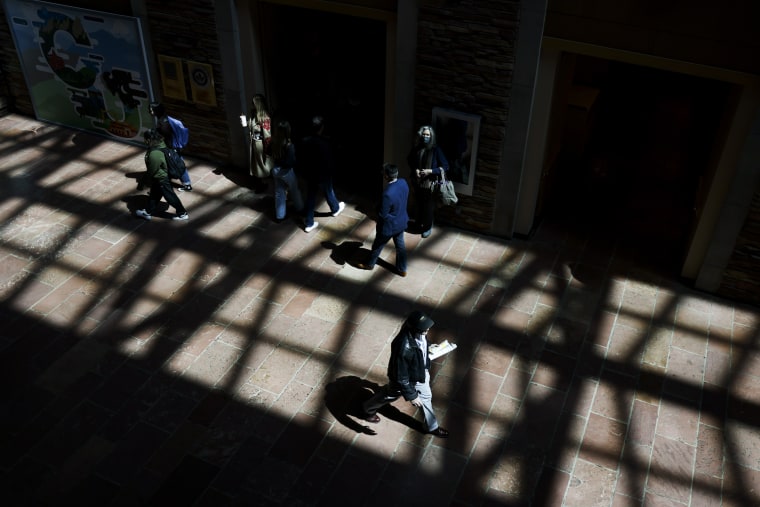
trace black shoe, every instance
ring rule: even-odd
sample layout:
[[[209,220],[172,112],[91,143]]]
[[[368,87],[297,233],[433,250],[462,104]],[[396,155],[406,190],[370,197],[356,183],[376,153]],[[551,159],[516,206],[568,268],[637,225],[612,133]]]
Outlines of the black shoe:
[[[450,433],[446,430],[440,427],[439,427],[434,430],[429,432],[431,435],[442,438],[448,438]]]
[[[377,414],[372,414],[374,415],[367,415],[365,418],[366,421],[374,424],[379,423],[381,419],[380,418]]]
[[[183,185],[179,187],[179,191],[182,192],[190,192],[193,190],[191,185]]]

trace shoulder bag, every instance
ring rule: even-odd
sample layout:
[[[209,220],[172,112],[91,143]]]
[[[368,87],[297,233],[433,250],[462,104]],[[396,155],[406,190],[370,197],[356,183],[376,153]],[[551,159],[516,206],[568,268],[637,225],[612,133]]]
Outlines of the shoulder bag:
[[[454,205],[459,201],[455,191],[454,183],[446,177],[446,170],[441,170],[440,181],[436,185],[436,196],[439,203],[444,206],[450,206]]]

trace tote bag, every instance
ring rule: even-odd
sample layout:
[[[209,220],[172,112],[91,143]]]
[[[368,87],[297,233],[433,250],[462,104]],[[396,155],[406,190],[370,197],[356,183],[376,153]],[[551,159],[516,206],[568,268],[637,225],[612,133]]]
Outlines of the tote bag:
[[[454,183],[446,177],[446,170],[441,171],[440,181],[436,186],[436,196],[439,203],[443,206],[453,206],[459,201],[455,191]]]

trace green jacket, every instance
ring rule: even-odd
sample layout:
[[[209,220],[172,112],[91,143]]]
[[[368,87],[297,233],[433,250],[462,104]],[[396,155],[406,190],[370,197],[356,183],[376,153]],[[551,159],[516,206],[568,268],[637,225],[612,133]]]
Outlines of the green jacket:
[[[163,142],[154,147],[150,147],[146,152],[145,157],[145,161],[148,177],[158,180],[168,179],[168,175],[167,164],[165,156],[160,150],[166,147],[165,143]]]

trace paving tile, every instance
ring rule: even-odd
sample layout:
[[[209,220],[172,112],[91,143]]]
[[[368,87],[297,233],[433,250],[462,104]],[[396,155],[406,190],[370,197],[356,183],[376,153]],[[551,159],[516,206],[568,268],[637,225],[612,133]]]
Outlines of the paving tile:
[[[677,440],[692,446],[696,445],[699,426],[699,413],[692,407],[681,402],[681,400],[674,399],[661,401],[657,423],[656,434],[671,439]]]
[[[696,451],[695,447],[681,441],[657,435],[653,447],[649,478],[647,484],[647,494],[662,496],[687,505],[691,492],[691,485],[693,473],[692,466]]]
[[[604,506],[609,505],[615,487],[616,473],[595,463],[579,460],[568,483],[563,505],[578,507]]]
[[[183,377],[189,381],[198,383],[206,387],[213,387],[242,356],[242,351],[236,348],[217,341],[209,344],[194,362],[190,364],[183,374]]]
[[[484,414],[488,414],[501,386],[503,379],[502,377],[474,369],[471,369],[465,377],[461,379],[460,387],[457,392],[455,400],[465,404],[472,409]]]
[[[651,447],[653,444],[658,414],[658,406],[638,400],[634,402],[629,424],[629,432],[627,436],[626,441],[632,444],[636,444]]]
[[[481,370],[503,377],[511,364],[512,356],[512,351],[505,347],[493,343],[483,342],[478,349],[474,357],[472,364],[472,368]]]
[[[306,352],[310,352],[316,349],[330,333],[335,325],[335,323],[308,315],[304,315],[292,324],[292,325],[287,331],[283,342],[288,344],[292,347],[298,348]]]
[[[622,373],[634,375],[638,373],[643,356],[643,351],[646,345],[646,332],[624,325],[617,324],[613,327],[608,346],[606,367]]]
[[[271,353],[256,370],[250,379],[251,382],[263,389],[276,393],[282,393],[290,381],[307,360],[308,356],[302,352],[285,346],[279,346],[273,349]]]
[[[588,422],[579,451],[578,457],[583,460],[598,464],[612,470],[617,469],[624,442],[627,428],[624,423],[592,413],[588,418]]]
[[[695,354],[675,347],[671,347],[669,355],[665,381],[663,385],[663,391],[698,403],[700,396],[700,385],[704,378],[705,364],[705,358],[704,354]]]

